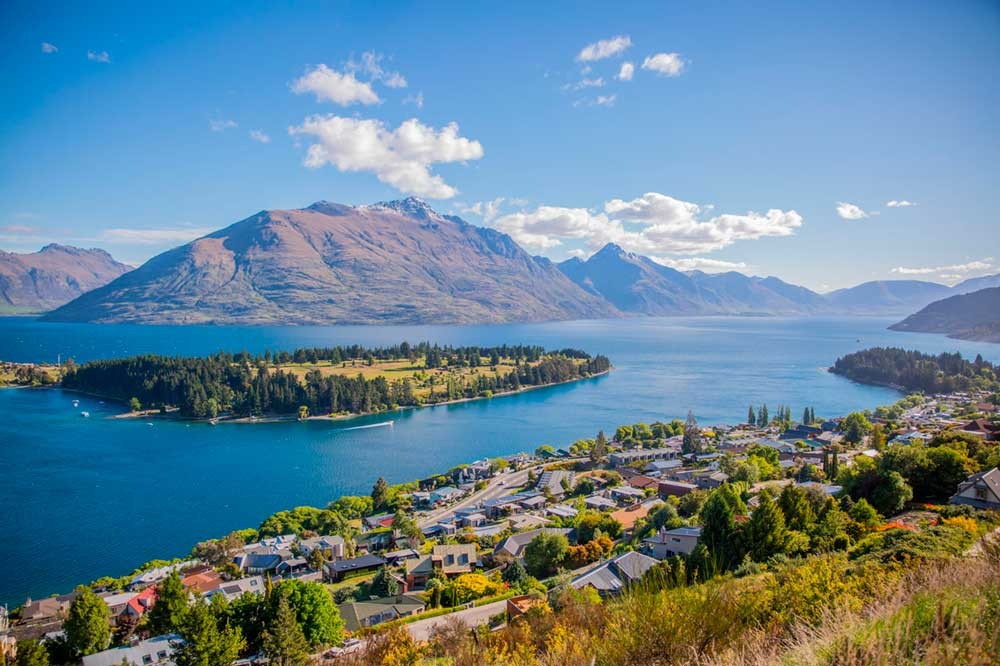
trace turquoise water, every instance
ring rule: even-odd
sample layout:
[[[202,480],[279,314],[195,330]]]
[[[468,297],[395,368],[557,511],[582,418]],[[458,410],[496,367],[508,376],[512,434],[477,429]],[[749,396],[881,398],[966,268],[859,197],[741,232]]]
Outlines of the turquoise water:
[[[479,458],[530,450],[545,442],[560,446],[626,422],[681,418],[692,408],[702,424],[742,421],[750,403],[789,404],[795,417],[809,404],[820,415],[834,415],[893,401],[897,396],[892,390],[858,385],[824,371],[840,355],[865,346],[894,345],[934,352],[952,350],[1000,361],[1000,346],[952,341],[944,337],[886,332],[887,319],[690,318],[634,319],[492,326],[341,327],[159,327],[44,324],[25,318],[0,319],[0,359],[26,361],[73,357],[80,361],[141,353],[200,354],[221,350],[258,352],[317,345],[357,343],[371,345],[423,340],[459,344],[534,343],[551,348],[570,346],[608,355],[616,369],[608,376],[497,399],[404,412],[341,423],[318,422],[220,426],[108,419],[119,407],[57,390],[0,389],[0,503],[4,538],[0,540],[0,603],[18,604],[105,575],[122,575],[148,559],[184,555],[196,541],[260,523],[271,512],[303,504],[322,505],[344,493],[367,493],[379,474],[394,483],[413,479]],[[393,428],[349,429],[391,418],[397,420]]]

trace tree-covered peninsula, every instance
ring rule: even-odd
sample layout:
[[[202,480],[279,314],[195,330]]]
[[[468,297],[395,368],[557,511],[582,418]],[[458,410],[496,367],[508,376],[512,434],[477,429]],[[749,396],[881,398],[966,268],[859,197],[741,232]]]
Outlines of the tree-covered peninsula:
[[[609,358],[572,349],[548,351],[536,346],[459,347],[404,343],[393,346],[369,349],[358,345],[303,349],[258,355],[221,353],[205,357],[172,357],[153,355],[90,362],[67,369],[62,378],[63,387],[130,403],[133,409],[176,409],[182,417],[211,418],[226,414],[238,417],[273,415],[351,415],[481,397],[585,378],[606,372],[610,367]]]
[[[976,389],[995,391],[1000,390],[1000,367],[986,361],[978,354],[974,361],[965,360],[960,353],[943,353],[936,356],[897,348],[883,348],[879,347],[852,353],[838,359],[829,371],[861,383],[896,387],[909,392],[946,393]]]

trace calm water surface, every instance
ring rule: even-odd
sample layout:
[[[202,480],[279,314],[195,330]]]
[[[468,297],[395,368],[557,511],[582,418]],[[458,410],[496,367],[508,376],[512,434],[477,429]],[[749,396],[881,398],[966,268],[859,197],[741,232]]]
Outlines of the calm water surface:
[[[544,442],[559,446],[622,423],[684,417],[691,408],[702,423],[743,421],[749,403],[790,404],[795,417],[808,405],[824,416],[892,402],[897,396],[892,390],[858,385],[824,371],[839,355],[868,346],[893,345],[933,352],[949,350],[1000,361],[1000,346],[954,341],[941,336],[886,332],[890,320],[863,318],[661,318],[487,326],[335,327],[186,327],[43,324],[28,318],[0,318],[0,360],[53,361],[60,355],[82,361],[143,353],[203,354],[221,350],[259,352],[309,346],[361,343],[370,346],[422,340],[456,344],[533,343],[550,348],[575,347],[609,356],[616,369],[609,376],[492,400],[409,411],[337,424],[320,422],[218,426],[106,418],[122,408],[57,390],[0,389],[0,563],[0,602],[14,605],[106,575],[122,575],[148,559],[184,555],[196,541],[257,524],[271,512],[299,505],[322,505],[344,493],[367,493],[380,474],[392,482],[406,481],[482,457],[532,450]],[[393,428],[350,429],[389,418],[397,420]]]

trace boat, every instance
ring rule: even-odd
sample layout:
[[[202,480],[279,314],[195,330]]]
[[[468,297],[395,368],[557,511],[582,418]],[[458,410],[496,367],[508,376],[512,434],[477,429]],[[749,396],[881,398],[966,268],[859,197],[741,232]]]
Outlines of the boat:
[[[74,408],[79,406],[79,400],[75,399],[72,402]]]
[[[381,427],[394,427],[394,420],[389,420],[389,421],[346,428],[343,430],[350,430],[367,429]]]
[[[90,417],[90,413],[87,411],[83,411],[80,413],[83,418],[88,418]]]

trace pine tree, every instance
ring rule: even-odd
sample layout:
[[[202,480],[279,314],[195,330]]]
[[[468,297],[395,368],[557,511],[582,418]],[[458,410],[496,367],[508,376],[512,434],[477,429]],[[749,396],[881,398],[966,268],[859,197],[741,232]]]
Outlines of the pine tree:
[[[287,599],[281,598],[278,603],[278,607],[270,628],[263,637],[264,653],[268,658],[270,663],[276,666],[303,666],[309,663],[309,647],[295,614]]]
[[[764,404],[759,408],[758,421],[758,425],[765,427],[770,424],[769,414],[768,409],[766,404]]]
[[[810,422],[811,424],[816,422],[816,418],[815,411],[814,407],[810,407]]]
[[[810,425],[811,423],[809,408],[807,407],[803,411],[802,423],[805,425]]]
[[[756,426],[756,418],[755,411],[752,405],[749,408],[747,421],[748,425],[752,426]]]
[[[597,463],[604,458],[607,453],[608,441],[606,436],[603,430],[600,430],[595,439],[590,451],[590,458],[593,463]]]
[[[177,570],[171,572],[166,579],[157,586],[156,600],[148,616],[148,628],[154,636],[176,632],[180,627],[187,612],[189,597],[187,592],[184,588]]]
[[[382,566],[377,572],[370,585],[370,591],[372,596],[383,597],[395,596],[398,592],[398,584],[395,578],[391,574],[387,566]]]
[[[85,656],[102,651],[107,648],[111,641],[110,614],[109,606],[89,588],[81,586],[77,589],[78,595],[70,606],[67,618],[63,626],[68,647],[75,655]]]
[[[754,510],[745,530],[745,540],[748,553],[754,561],[762,562],[779,553],[783,552],[786,538],[785,520],[781,511],[772,498],[769,492],[761,493],[758,507]]]
[[[684,428],[682,448],[683,453],[699,453],[701,450],[701,436],[693,412],[689,410],[686,422]]]
[[[192,606],[189,612],[185,613],[179,632],[183,641],[176,644],[173,659],[177,666],[213,666],[230,663],[238,658],[241,649],[246,645],[239,628],[231,629],[227,624],[221,628],[207,604],[199,603]]]
[[[385,506],[388,496],[388,491],[389,487],[387,482],[381,475],[377,480],[373,487],[371,494],[373,505],[376,510],[383,508]]]

